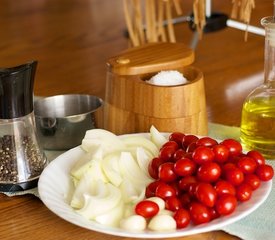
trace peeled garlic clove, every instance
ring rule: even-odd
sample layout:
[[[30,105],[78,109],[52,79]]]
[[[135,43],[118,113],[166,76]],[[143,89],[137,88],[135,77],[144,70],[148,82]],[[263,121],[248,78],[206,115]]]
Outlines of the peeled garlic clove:
[[[174,212],[166,209],[161,209],[163,210],[159,211],[158,215],[168,215],[173,216],[174,214]]]
[[[155,231],[164,231],[175,230],[176,228],[176,222],[172,216],[168,215],[164,215],[160,214],[162,215],[157,215],[152,218],[149,223],[148,226],[149,229]]]
[[[147,199],[147,200],[155,202],[159,207],[159,209],[160,211],[164,209],[165,209],[165,201],[162,199],[158,197],[151,197]]]
[[[122,229],[134,231],[142,231],[146,229],[146,219],[143,217],[139,215],[132,215],[127,218],[121,220],[120,222],[120,226]]]

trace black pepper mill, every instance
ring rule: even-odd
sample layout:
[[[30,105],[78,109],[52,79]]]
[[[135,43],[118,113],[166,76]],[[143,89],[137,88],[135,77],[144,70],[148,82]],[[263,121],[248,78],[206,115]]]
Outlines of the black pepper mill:
[[[33,109],[33,92],[34,78],[37,64],[37,60],[32,62],[10,68],[0,68],[0,191],[5,192],[14,192],[29,189],[37,186],[38,179],[42,171],[47,164],[47,160],[39,144],[36,132]]]

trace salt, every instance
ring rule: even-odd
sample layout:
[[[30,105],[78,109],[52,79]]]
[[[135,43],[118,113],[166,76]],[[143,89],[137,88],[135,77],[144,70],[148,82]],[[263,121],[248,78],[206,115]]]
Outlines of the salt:
[[[148,83],[153,85],[164,86],[173,86],[185,84],[188,82],[186,78],[180,72],[173,70],[169,70],[171,71],[162,71],[152,77],[150,80],[146,81]]]

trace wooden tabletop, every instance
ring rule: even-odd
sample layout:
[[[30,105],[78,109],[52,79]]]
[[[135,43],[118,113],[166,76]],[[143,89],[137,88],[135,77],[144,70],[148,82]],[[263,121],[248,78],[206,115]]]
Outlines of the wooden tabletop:
[[[35,80],[35,95],[45,96],[68,93],[86,93],[104,97],[106,73],[106,60],[119,52],[128,48],[128,40],[125,36],[125,25],[121,0],[98,0],[19,0],[15,1],[5,0],[0,0],[0,67],[9,67],[21,64],[33,59],[38,60],[39,64]],[[263,82],[264,37],[252,34],[248,34],[248,41],[244,43],[244,33],[235,29],[227,28],[221,31],[205,34],[196,47],[194,65],[203,71],[205,80],[208,121],[233,126],[239,126],[241,115],[242,103],[249,92],[255,87]],[[26,239],[30,240],[47,239],[111,239],[115,240],[120,238],[83,229],[61,219],[47,209],[39,199],[31,195],[10,197],[0,194],[0,239]],[[272,15],[272,0],[256,0],[256,7],[252,14],[251,24],[260,26],[260,19],[265,16]],[[176,26],[177,41],[189,45],[195,35],[185,22]],[[216,231],[179,239],[215,239],[232,240],[237,238],[220,231]],[[229,14],[231,9],[231,1],[224,1],[212,0],[213,10]],[[191,0],[186,0],[184,10],[188,15],[191,10]]]

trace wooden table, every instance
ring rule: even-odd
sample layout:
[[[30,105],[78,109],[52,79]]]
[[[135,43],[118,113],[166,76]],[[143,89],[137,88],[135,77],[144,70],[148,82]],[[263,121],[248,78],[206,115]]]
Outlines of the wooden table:
[[[106,70],[105,61],[111,56],[128,47],[128,40],[124,37],[125,27],[121,1],[107,0],[19,0],[15,1],[5,0],[0,0],[0,67],[7,67],[14,66],[36,58],[39,62],[35,83],[35,94],[41,96],[69,93],[87,93],[104,97]],[[206,92],[208,119],[212,122],[230,125],[239,126],[240,122],[242,103],[249,92],[263,81],[264,38],[260,36],[249,34],[248,42],[244,42],[244,32],[230,28],[221,31],[204,35],[195,50],[196,58],[194,65],[198,67],[204,72]],[[61,219],[47,209],[38,198],[30,195],[10,197],[0,194],[0,239],[29,239],[64,239],[118,239],[120,238],[89,231],[73,225]],[[272,0],[256,0],[256,8],[252,14],[251,24],[258,26],[261,18],[272,14]],[[237,238],[220,231],[216,231],[180,239],[215,239],[232,240]],[[177,37],[178,41],[189,44],[193,37],[193,32],[189,30],[186,23],[176,25]],[[230,13],[231,1],[223,1],[213,0],[213,10]],[[187,0],[184,9],[187,13],[191,11],[191,1]]]

